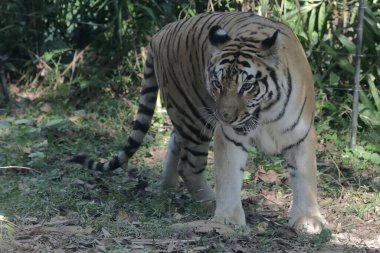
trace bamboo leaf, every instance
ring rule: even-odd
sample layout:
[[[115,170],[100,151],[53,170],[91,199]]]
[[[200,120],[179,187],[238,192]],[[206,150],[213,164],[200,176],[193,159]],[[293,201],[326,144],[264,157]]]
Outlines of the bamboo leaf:
[[[316,9],[313,9],[311,12],[309,19],[308,28],[308,36],[311,41],[311,39],[315,26],[316,16]]]
[[[378,89],[377,89],[374,82],[375,78],[373,75],[370,75],[368,78],[369,88],[370,86],[370,91],[374,101],[375,106],[377,110],[377,115],[378,113],[380,117],[380,94],[379,96],[380,90]]]
[[[354,74],[355,71],[353,66],[348,62],[347,58],[342,57],[338,59],[338,65],[344,70],[351,73],[352,74]]]
[[[356,47],[354,43],[347,38],[347,37],[342,34],[339,34],[337,37],[338,39],[347,50],[351,53],[355,53],[355,51]]]
[[[304,14],[309,12],[317,7],[320,4],[316,3],[318,4],[313,4],[302,6],[301,8],[297,9],[294,10],[287,13],[283,16],[284,21],[286,22],[297,16],[300,16]]]
[[[318,17],[318,28],[319,36],[322,37],[323,35],[323,29],[325,24],[326,18],[326,7],[325,2],[322,2],[322,3],[319,10]]]

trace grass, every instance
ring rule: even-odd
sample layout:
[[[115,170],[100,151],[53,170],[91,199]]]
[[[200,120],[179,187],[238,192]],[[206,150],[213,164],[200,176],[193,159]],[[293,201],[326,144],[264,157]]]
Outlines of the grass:
[[[372,137],[377,133],[363,133],[360,149],[353,152],[344,148],[347,140],[336,131],[318,126],[320,135],[318,151],[320,203],[324,214],[332,226],[332,232],[325,231],[315,237],[303,237],[286,226],[288,213],[291,202],[291,192],[283,161],[280,157],[266,156],[252,148],[242,193],[243,203],[247,215],[248,229],[229,234],[213,229],[205,231],[186,227],[179,228],[173,225],[212,218],[213,208],[206,204],[193,202],[181,185],[178,191],[165,194],[159,193],[160,172],[170,129],[168,118],[164,113],[156,113],[153,125],[142,147],[131,160],[128,170],[119,169],[111,173],[97,174],[66,162],[72,154],[85,153],[97,158],[108,158],[124,144],[136,112],[135,99],[129,100],[106,93],[96,99],[84,102],[79,99],[70,101],[61,98],[51,90],[33,91],[14,91],[15,102],[0,112],[0,252],[32,252],[62,250],[66,252],[89,252],[95,250],[101,252],[218,252],[317,252],[323,250],[342,250],[346,252],[362,252],[379,249],[380,245],[375,243],[380,237],[380,200],[378,175],[380,170],[377,160],[379,142]],[[209,165],[213,164],[211,152]]]

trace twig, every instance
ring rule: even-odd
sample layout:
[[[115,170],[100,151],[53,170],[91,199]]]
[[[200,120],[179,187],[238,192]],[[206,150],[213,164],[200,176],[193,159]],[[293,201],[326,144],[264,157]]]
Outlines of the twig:
[[[350,148],[353,149],[356,145],[357,138],[358,118],[359,90],[360,92],[360,63],[361,65],[360,58],[362,48],[363,32],[364,2],[363,0],[359,0],[359,10],[358,19],[359,19],[357,31],[356,50],[355,55],[355,59],[354,88],[353,98],[352,121],[352,130],[351,135]]]
[[[9,102],[10,100],[9,90],[8,89],[6,80],[5,73],[2,63],[0,63],[0,82],[2,89],[3,94],[5,102]]]
[[[18,166],[0,166],[0,170],[4,169],[5,170],[7,169],[22,170],[30,172],[36,172],[40,174],[41,174],[41,172],[35,169],[29,168],[30,167]]]
[[[187,243],[198,242],[202,238],[198,237],[194,237],[193,238],[182,240],[180,240],[176,239],[177,240],[171,239],[131,239],[131,243],[135,244],[148,245],[154,245],[158,244],[162,245],[163,244],[168,244],[172,242]]]

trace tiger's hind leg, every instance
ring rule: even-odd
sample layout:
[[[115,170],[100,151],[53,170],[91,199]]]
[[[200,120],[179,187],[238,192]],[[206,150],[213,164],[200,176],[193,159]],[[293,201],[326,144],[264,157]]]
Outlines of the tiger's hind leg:
[[[297,229],[311,234],[320,232],[323,228],[327,228],[328,226],[327,222],[321,214],[319,208],[317,201],[317,190],[316,167],[315,144],[315,131],[312,127],[306,139],[296,146],[290,148],[284,152],[285,157],[288,163],[288,167],[293,191],[293,203],[291,211],[291,217],[289,223],[289,225]]]
[[[180,158],[181,145],[180,138],[177,134],[177,133],[174,128],[171,133],[170,139],[166,155],[164,162],[164,166],[162,178],[162,190],[166,191],[167,190],[175,189],[177,186],[179,179],[178,166]]]
[[[207,165],[208,150],[209,146],[209,142],[205,142],[200,144],[195,144],[191,142],[187,141],[183,141],[181,149],[180,160],[178,167],[178,172],[184,182],[186,187],[193,198],[198,201],[207,201],[215,199],[215,194],[207,182],[205,174],[205,170]]]
[[[174,128],[171,135],[167,152],[164,163],[164,168],[162,178],[162,191],[170,190],[176,188],[179,180],[179,175],[182,178],[187,188],[194,199],[199,201],[206,200],[214,200],[214,193],[208,184],[204,173],[207,163],[208,148],[210,144],[206,143],[203,143],[199,145],[190,143],[189,141],[182,142],[180,137]]]

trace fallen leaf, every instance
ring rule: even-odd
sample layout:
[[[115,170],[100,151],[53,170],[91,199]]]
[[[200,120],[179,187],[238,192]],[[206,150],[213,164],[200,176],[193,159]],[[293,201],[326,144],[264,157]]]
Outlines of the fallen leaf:
[[[45,103],[40,107],[40,111],[47,113],[51,112],[52,108],[50,104],[49,103]]]
[[[20,92],[20,88],[13,84],[11,85],[10,85],[9,89],[11,94],[14,94],[12,95],[19,93]]]
[[[70,119],[68,120],[74,123],[76,123],[80,121],[81,117],[74,115],[72,116],[71,116],[67,119]]]
[[[102,232],[105,238],[109,238],[113,236],[109,233],[111,232],[109,232],[104,228],[102,228]]]
[[[280,183],[280,179],[278,174],[274,171],[272,170],[266,171],[262,170],[258,172],[258,176],[263,182],[270,183]]]
[[[32,148],[26,147],[22,147],[22,151],[26,154],[30,154],[32,150],[30,149]]]
[[[212,221],[208,220],[197,220],[199,221],[195,221],[186,223],[179,223],[171,225],[175,228],[180,229],[186,228],[191,229],[196,233],[207,233],[214,232],[214,230],[217,234],[224,235],[234,233],[234,231],[230,226]]]
[[[124,210],[120,210],[117,214],[116,219],[118,223],[128,223],[129,221],[129,217],[127,213]]]
[[[33,101],[41,97],[43,93],[41,92],[22,92],[17,94],[19,95],[17,96],[24,98],[26,98],[32,101]]]

